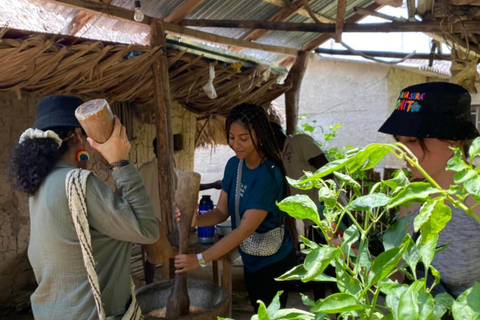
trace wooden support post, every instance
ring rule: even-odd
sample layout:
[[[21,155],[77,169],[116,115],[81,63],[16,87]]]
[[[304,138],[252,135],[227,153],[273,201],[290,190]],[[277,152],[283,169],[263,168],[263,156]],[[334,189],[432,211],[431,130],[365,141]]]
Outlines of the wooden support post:
[[[344,28],[345,18],[346,14],[347,0],[338,0],[337,5],[336,27],[335,30],[335,42],[340,43],[342,38],[342,33]]]
[[[174,211],[173,207],[174,199],[174,187],[175,183],[173,165],[173,140],[171,120],[171,104],[168,69],[168,63],[166,54],[165,31],[162,20],[152,19],[151,32],[151,38],[152,46],[161,46],[164,53],[157,59],[153,65],[154,87],[154,98],[156,110],[157,143],[158,165],[158,174],[160,204],[162,223],[165,227],[166,234],[173,234],[173,217]]]
[[[298,55],[295,62],[290,71],[284,83],[292,87],[285,93],[286,110],[287,128],[286,132],[289,135],[297,134],[296,133],[298,121],[299,101],[301,85],[308,63],[309,51],[301,51]]]

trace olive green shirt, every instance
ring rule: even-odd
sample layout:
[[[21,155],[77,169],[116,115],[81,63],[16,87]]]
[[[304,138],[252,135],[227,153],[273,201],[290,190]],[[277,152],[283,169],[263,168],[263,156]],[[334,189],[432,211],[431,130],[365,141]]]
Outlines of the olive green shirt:
[[[68,206],[65,183],[67,173],[75,167],[61,160],[43,181],[38,191],[30,199],[31,233],[28,254],[38,285],[31,298],[33,314],[36,320],[88,320],[99,319],[84,264],[78,239]],[[122,193],[123,197],[118,196],[114,191],[91,173],[88,178],[86,198],[88,219],[92,241],[92,245],[103,303],[107,317],[120,317],[125,313],[131,299],[130,274],[131,242],[146,244],[155,242],[159,235],[158,223],[153,212],[151,203],[139,174],[134,165],[129,165],[112,172],[118,188]]]

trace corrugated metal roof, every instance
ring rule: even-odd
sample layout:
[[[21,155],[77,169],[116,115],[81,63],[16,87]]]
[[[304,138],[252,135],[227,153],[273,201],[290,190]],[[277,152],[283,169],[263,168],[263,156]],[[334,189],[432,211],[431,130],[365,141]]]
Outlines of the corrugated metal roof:
[[[10,23],[10,27],[19,29],[60,34],[79,11],[39,0],[0,0],[0,23]],[[264,21],[268,20],[283,8],[263,0],[205,0],[186,18],[191,19],[251,20]],[[80,37],[126,43],[148,44],[149,26],[140,26],[122,22],[103,15],[99,15],[94,18],[75,35]],[[273,31],[266,34],[256,41],[260,43],[294,48],[298,49],[321,35],[320,33],[302,32]],[[166,18],[188,0],[141,0],[142,10],[146,15],[158,18]],[[318,14],[334,20],[336,16],[337,2],[330,0],[316,0],[311,2],[311,8]],[[241,39],[253,30],[229,28],[196,28],[206,32],[233,38]],[[241,52],[263,60],[278,61],[286,57],[257,50],[244,50]],[[354,14],[353,7],[366,7],[372,4],[374,0],[348,0],[347,5],[347,18]],[[133,10],[133,0],[112,0],[111,5]],[[287,22],[313,22],[309,18],[295,13]],[[286,2],[293,2],[293,0],[282,0]],[[19,19],[19,11],[22,15],[22,19]]]

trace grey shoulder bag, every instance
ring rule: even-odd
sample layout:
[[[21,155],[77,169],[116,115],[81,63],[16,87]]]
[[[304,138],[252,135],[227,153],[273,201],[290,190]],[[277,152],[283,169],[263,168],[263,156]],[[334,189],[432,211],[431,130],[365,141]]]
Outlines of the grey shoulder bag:
[[[283,223],[279,226],[264,233],[259,233],[255,232],[247,238],[239,245],[241,250],[247,254],[254,256],[270,256],[276,253],[282,245],[285,230],[285,226]],[[240,202],[240,196],[241,182],[243,163],[243,159],[241,159],[238,166],[237,173],[235,201],[235,216],[236,226],[239,227],[241,221],[239,212]]]

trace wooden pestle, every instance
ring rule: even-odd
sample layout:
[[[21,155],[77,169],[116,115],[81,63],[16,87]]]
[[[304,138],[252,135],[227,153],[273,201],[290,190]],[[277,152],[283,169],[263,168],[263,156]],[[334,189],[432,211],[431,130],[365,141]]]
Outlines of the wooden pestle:
[[[188,253],[189,241],[189,233],[192,219],[196,209],[200,184],[200,174],[193,172],[180,172],[178,176],[178,184],[175,196],[176,202],[179,209],[182,214],[178,225],[179,235],[179,253],[184,254]],[[190,303],[187,288],[187,273],[176,274],[175,275],[173,288],[168,299],[166,313],[166,318],[177,318],[189,314],[189,307]]]
[[[114,123],[114,117],[108,103],[105,99],[95,99],[82,104],[76,109],[75,114],[76,117],[82,126],[88,136],[98,143],[104,143],[109,139],[113,131]]]

